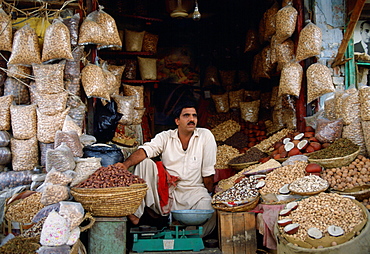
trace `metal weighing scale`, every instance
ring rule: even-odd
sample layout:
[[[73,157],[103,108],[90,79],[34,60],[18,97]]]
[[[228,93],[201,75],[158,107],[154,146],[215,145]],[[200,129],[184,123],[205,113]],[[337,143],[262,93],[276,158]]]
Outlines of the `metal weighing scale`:
[[[207,220],[211,218],[214,211],[212,210],[179,210],[171,212],[172,217],[182,225],[175,225],[170,222],[170,228],[175,228],[172,230],[165,228],[159,230],[155,227],[145,226],[141,226],[131,229],[130,232],[133,236],[133,246],[132,250],[136,252],[155,251],[167,251],[171,250],[176,251],[180,251],[191,250],[195,252],[204,249],[204,245],[201,236],[203,232],[203,228],[202,226]],[[197,229],[191,230],[186,230],[186,226],[197,226]],[[171,216],[169,220],[172,220]]]

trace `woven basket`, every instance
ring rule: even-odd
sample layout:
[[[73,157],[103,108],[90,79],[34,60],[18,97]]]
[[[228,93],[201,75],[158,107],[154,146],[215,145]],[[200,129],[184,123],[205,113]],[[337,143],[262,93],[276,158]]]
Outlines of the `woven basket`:
[[[236,164],[228,164],[228,166],[232,169],[239,171],[245,169],[243,168],[247,168],[247,167],[258,163],[258,161],[253,161],[255,162],[251,162]]]
[[[233,207],[230,207],[224,204],[216,203],[212,204],[213,208],[217,210],[225,211],[230,212],[244,212],[249,211],[253,209],[258,205],[260,197],[258,195],[255,199],[248,203],[241,205]]]
[[[370,186],[368,185],[364,185],[366,186],[361,186],[353,188],[354,189],[349,189],[341,191],[332,189],[329,191],[335,193],[342,195],[346,195],[355,197],[356,200],[362,201],[362,200],[370,198]]]
[[[148,188],[146,184],[138,184],[127,187],[99,188],[71,188],[71,193],[75,200],[81,203],[84,208],[88,211],[94,216],[111,217],[120,217],[127,216],[134,213],[137,209],[145,196]]]
[[[335,168],[349,165],[350,163],[354,161],[360,152],[360,149],[357,150],[357,151],[349,155],[342,157],[333,158],[325,159],[314,159],[308,158],[309,162],[312,163],[316,163],[320,165],[325,168]]]

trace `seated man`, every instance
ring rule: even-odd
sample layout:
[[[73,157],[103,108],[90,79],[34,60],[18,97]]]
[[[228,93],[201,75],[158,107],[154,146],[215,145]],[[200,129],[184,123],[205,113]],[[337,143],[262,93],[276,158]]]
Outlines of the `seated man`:
[[[126,169],[136,164],[134,174],[139,176],[145,180],[149,188],[145,197],[142,203],[136,212],[128,217],[133,224],[137,225],[141,216],[143,215],[145,207],[148,207],[156,213],[163,216],[169,214],[173,210],[198,209],[209,209],[213,210],[211,203],[212,199],[210,195],[213,191],[213,176],[215,172],[214,166],[216,162],[217,145],[214,137],[210,130],[203,128],[196,128],[197,122],[197,112],[193,103],[183,103],[174,110],[175,122],[178,128],[174,130],[169,130],[159,133],[149,142],[145,143],[122,163]],[[174,180],[168,191],[168,203],[164,205],[161,201],[158,192],[158,169],[156,163],[148,158],[152,158],[160,156],[168,178]],[[203,225],[203,236],[210,234],[216,226],[216,213],[214,213],[211,219]]]

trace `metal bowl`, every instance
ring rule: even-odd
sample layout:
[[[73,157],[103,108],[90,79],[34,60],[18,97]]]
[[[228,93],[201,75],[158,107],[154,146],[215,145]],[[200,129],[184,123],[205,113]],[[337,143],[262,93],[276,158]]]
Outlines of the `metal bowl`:
[[[201,225],[211,218],[213,213],[214,213],[214,210],[196,209],[192,210],[177,210],[171,211],[171,213],[174,219],[184,225],[195,226]]]

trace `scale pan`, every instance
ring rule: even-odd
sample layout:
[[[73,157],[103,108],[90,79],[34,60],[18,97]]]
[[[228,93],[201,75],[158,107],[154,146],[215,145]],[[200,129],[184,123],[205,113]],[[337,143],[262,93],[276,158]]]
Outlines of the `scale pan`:
[[[174,219],[184,225],[193,226],[198,226],[203,224],[212,217],[212,215],[214,212],[214,210],[196,209],[192,210],[177,210],[171,211],[171,213]]]

